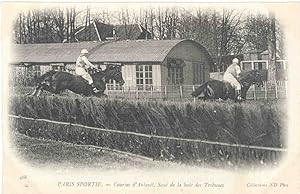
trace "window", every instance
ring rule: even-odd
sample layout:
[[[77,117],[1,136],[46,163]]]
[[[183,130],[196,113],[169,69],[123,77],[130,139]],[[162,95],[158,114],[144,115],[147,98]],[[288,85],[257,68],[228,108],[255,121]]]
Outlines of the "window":
[[[40,77],[41,75],[41,70],[40,65],[30,65],[32,66],[28,66],[27,69],[27,73],[31,74],[33,77]]]
[[[261,70],[263,69],[263,65],[262,62],[254,62],[254,69]]]
[[[169,66],[168,69],[168,74],[169,84],[176,85],[184,84],[183,83],[183,67],[181,66]]]
[[[151,65],[150,65],[136,65],[136,85],[139,91],[140,90],[151,90],[151,89],[153,85],[152,67]]]
[[[193,76],[193,84],[201,84],[205,82],[205,68],[204,63],[199,61],[200,62],[192,62],[194,75]]]

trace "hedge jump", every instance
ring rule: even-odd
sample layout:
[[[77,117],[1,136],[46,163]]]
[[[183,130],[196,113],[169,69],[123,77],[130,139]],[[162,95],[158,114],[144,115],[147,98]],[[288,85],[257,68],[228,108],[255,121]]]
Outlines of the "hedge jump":
[[[112,149],[147,157],[155,160],[178,161],[178,162],[217,165],[239,166],[260,165],[277,165],[281,157],[286,151],[286,149],[280,148],[264,147],[216,142],[201,140],[188,139],[150,135],[132,132],[121,131],[97,128],[72,123],[52,121],[53,120],[27,118],[20,116],[9,115],[10,128],[20,133],[32,137],[49,139],[82,145],[90,145]]]

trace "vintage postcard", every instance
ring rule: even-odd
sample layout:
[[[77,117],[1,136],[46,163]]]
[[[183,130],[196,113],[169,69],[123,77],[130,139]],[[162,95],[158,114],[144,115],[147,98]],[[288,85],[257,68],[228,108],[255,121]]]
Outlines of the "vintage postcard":
[[[42,193],[190,193],[300,193],[299,136],[299,113],[300,4],[296,2],[260,3],[128,3],[90,3],[2,2],[1,7],[1,36],[2,126],[3,152],[2,193]]]

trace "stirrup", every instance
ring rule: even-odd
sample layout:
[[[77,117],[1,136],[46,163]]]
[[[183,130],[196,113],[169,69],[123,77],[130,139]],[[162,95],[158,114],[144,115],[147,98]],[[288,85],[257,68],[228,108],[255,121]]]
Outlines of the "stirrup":
[[[97,93],[101,91],[99,90],[95,87],[93,89],[94,94],[95,93]]]

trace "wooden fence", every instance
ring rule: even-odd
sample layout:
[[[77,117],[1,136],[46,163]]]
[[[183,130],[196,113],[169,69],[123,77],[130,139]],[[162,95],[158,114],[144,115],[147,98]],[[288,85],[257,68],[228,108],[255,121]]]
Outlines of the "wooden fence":
[[[59,122],[43,119],[36,119],[23,117],[19,116],[9,115],[10,128],[18,132],[32,137],[49,139],[84,145],[90,145],[108,148],[148,157],[154,160],[161,160],[185,162],[190,163],[215,165],[218,166],[234,166],[269,165],[277,165],[280,158],[286,150],[281,148],[261,147],[257,146],[233,144],[200,140],[178,138],[150,135],[132,132],[104,129],[63,122]]]

